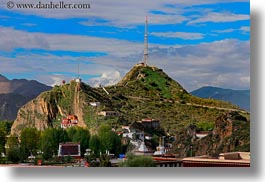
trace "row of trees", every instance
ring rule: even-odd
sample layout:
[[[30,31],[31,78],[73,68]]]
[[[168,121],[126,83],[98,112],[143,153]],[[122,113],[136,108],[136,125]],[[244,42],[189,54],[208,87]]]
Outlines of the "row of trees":
[[[12,122],[6,121],[0,121],[0,154],[4,152],[5,149],[6,137],[10,132],[12,124]]]
[[[110,126],[106,125],[101,125],[97,135],[90,135],[89,129],[78,127],[72,127],[65,130],[58,128],[49,128],[43,131],[39,131],[35,128],[26,128],[22,130],[19,140],[17,136],[9,136],[6,141],[7,151],[6,149],[7,156],[9,161],[15,162],[22,161],[26,160],[30,155],[42,155],[43,159],[47,160],[51,159],[58,154],[58,149],[59,143],[70,142],[76,142],[80,143],[82,157],[84,154],[86,149],[90,148],[95,156],[99,156],[100,152],[111,151],[109,152],[117,155],[122,152],[122,148],[121,139],[116,133],[112,131]]]

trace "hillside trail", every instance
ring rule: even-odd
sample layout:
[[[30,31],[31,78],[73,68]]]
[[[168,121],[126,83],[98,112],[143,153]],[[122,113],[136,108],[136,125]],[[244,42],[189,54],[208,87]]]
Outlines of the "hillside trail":
[[[249,113],[249,112],[239,109],[226,108],[222,107],[212,106],[197,104],[191,103],[184,103],[187,105],[192,106],[196,106],[205,108],[214,109],[220,110],[231,111],[237,111],[245,114]],[[149,98],[139,97],[131,96],[126,96],[129,98],[140,100],[144,100],[146,101],[151,99]]]
[[[191,103],[186,103],[186,105],[195,106],[206,108],[213,109],[222,110],[233,111],[237,111],[243,113],[248,113],[248,112],[243,110],[237,109],[227,108],[212,106],[203,105]]]

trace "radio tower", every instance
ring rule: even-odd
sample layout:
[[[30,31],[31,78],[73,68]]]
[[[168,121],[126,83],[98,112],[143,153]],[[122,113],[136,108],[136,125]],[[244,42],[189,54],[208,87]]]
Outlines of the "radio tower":
[[[145,29],[144,40],[144,66],[147,66],[148,54],[148,19],[146,15]]]

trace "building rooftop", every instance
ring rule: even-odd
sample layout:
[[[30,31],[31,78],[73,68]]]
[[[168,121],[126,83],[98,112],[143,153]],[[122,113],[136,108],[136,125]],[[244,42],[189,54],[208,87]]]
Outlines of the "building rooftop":
[[[203,156],[191,157],[183,158],[183,162],[202,162],[219,163],[235,163],[250,164],[250,152],[231,152],[227,153],[221,153],[218,158],[212,158],[208,156]]]

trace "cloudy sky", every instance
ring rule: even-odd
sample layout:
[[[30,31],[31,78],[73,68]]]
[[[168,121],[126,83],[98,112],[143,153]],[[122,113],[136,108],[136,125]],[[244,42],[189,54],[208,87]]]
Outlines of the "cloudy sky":
[[[226,88],[239,89],[249,89],[250,85],[250,9],[248,0],[144,0],[64,0],[64,4],[91,4],[89,9],[53,9],[19,8],[19,3],[28,4],[32,3],[39,4],[37,0],[13,0],[11,4],[9,0],[1,0],[0,5],[0,73],[10,79],[19,78],[34,79],[49,85],[59,84],[63,79],[69,81],[77,76],[78,64],[80,65],[80,74],[83,81],[91,85],[104,84],[113,84],[120,80],[135,64],[141,62],[143,57],[143,41],[145,17],[148,16],[149,24],[149,57],[148,64],[161,68],[171,77],[179,82],[183,87],[189,91],[208,85]],[[51,3],[47,0],[40,0],[41,4]],[[53,1],[54,4],[61,1]]]

